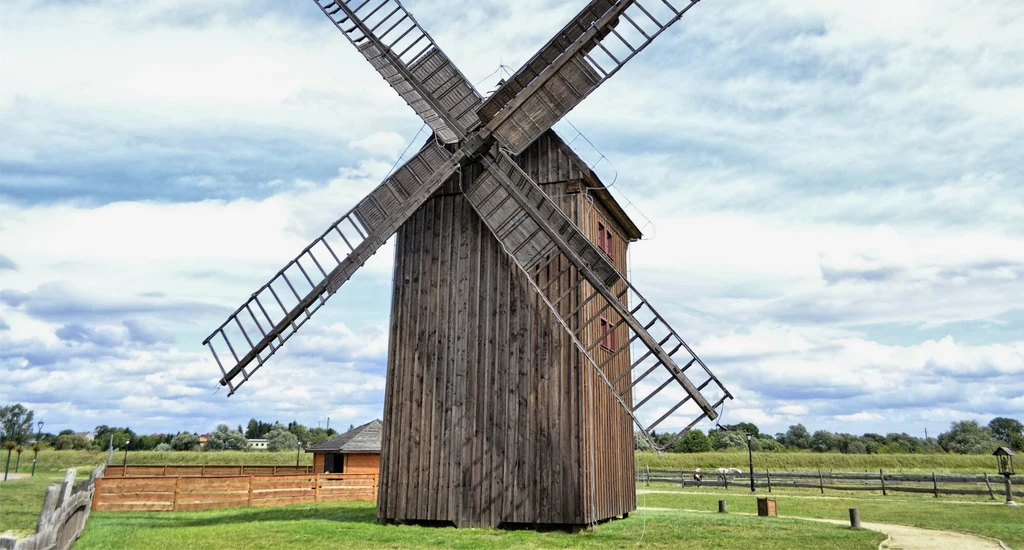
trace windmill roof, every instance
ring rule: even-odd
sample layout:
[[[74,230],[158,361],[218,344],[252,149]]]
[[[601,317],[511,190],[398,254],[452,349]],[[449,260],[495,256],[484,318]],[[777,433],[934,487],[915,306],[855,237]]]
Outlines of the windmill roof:
[[[382,421],[375,419],[324,442],[307,448],[307,452],[357,453],[365,453],[380,452],[382,444]]]

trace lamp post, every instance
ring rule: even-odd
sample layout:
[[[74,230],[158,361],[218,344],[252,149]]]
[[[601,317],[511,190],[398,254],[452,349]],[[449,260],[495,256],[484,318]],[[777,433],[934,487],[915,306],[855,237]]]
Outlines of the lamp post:
[[[126,439],[125,444],[123,463],[123,473],[126,473],[127,458],[128,450],[128,446],[130,443],[130,439]]]
[[[41,432],[44,422],[39,420],[37,423],[37,436],[36,441],[32,448],[33,452],[34,452],[32,466],[32,471],[31,476],[34,477],[34,473],[36,468],[38,451],[40,450]]]
[[[750,489],[752,493],[755,492],[754,467],[752,455],[752,439],[753,435],[750,433],[746,433],[747,440],[750,476]]]
[[[303,445],[302,441],[297,441],[296,465],[296,468],[298,468],[300,463],[300,453],[303,446]]]
[[[1013,500],[1013,496],[1011,478],[1014,474],[1013,456],[1015,456],[1012,450],[1006,447],[998,447],[993,454],[997,458],[998,473],[1004,476],[1005,483],[1006,499],[1005,506],[1016,507],[1017,505]]]

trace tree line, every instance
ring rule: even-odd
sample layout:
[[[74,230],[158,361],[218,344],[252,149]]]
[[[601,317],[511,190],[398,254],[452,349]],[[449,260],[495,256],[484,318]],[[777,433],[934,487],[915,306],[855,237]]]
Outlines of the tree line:
[[[748,446],[747,434],[750,434],[750,447],[753,451],[764,452],[806,451],[824,453],[831,452],[847,454],[906,454],[929,453],[990,454],[996,447],[1004,446],[1024,452],[1024,423],[1013,418],[997,417],[984,426],[973,420],[953,422],[948,430],[935,437],[917,437],[904,433],[889,433],[885,435],[870,433],[859,435],[818,430],[812,433],[802,424],[791,425],[786,431],[771,435],[762,433],[754,423],[741,423],[718,427],[707,432],[693,429],[670,444],[666,452],[687,453],[738,450],[746,450]],[[660,447],[672,441],[675,433],[651,433],[652,437]],[[650,443],[638,432],[635,437],[636,450],[650,450]]]
[[[250,419],[244,429],[240,424],[235,429],[223,423],[211,431],[205,445],[200,446],[200,433],[187,430],[173,433],[138,434],[129,427],[98,425],[87,436],[68,429],[55,433],[38,431],[33,411],[19,404],[0,407],[0,426],[3,442],[14,447],[36,445],[61,450],[104,450],[111,446],[118,450],[145,451],[195,451],[248,450],[248,439],[266,439],[270,451],[295,450],[299,445],[308,446],[324,442],[339,433],[332,428],[310,428],[295,421],[286,424]]]

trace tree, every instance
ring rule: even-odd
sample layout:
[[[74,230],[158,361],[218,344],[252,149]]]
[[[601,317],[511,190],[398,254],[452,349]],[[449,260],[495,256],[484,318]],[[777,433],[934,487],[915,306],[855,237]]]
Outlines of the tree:
[[[714,450],[742,449],[746,449],[746,435],[738,432],[728,431],[713,431],[709,437],[709,442]]]
[[[93,445],[100,449],[106,449],[110,443],[111,436],[113,436],[113,444],[114,448],[122,449],[126,447],[132,450],[139,450],[143,448],[143,443],[140,438],[129,427],[118,427],[103,425],[98,425],[93,432],[94,434]]]
[[[761,436],[759,429],[755,424],[747,422],[740,422],[740,423],[725,426],[725,430],[742,433],[744,434],[749,433],[756,437]]]
[[[54,444],[54,448],[57,450],[85,450],[91,448],[91,442],[84,436],[72,434],[59,435]]]
[[[650,443],[646,437],[640,432],[634,432],[634,450],[639,451],[654,451]]]
[[[282,424],[275,424],[274,428],[265,436],[268,441],[268,450],[272,451],[293,450],[297,448],[298,444],[298,439],[294,434],[290,432]]]
[[[233,450],[247,450],[247,441],[241,430],[232,430],[225,424],[220,424],[213,433],[211,433],[206,443],[205,450],[210,451]]]
[[[316,444],[322,443],[337,435],[337,431],[332,428],[325,429],[323,428],[314,428],[309,431],[310,443],[315,445]]]
[[[2,429],[2,436],[5,441],[13,441],[17,443],[22,443],[27,441],[32,437],[33,429],[34,412],[25,408],[24,406],[19,403],[17,404],[0,408],[0,429]]]
[[[173,450],[172,446],[168,443],[159,443],[154,449],[155,451],[160,452],[164,452],[173,451]]]
[[[783,443],[788,447],[799,449],[807,449],[811,448],[812,442],[811,436],[806,428],[801,424],[791,425],[785,434]]]
[[[838,438],[832,433],[825,430],[817,430],[811,437],[811,442],[810,447],[814,452],[824,453],[838,448]]]
[[[171,439],[170,445],[174,451],[195,451],[200,449],[199,438],[196,434],[188,432],[181,432]]]
[[[994,438],[1006,443],[1011,443],[1014,436],[1024,436],[1024,424],[1015,419],[1004,417],[997,417],[989,422],[988,427],[991,431]]]
[[[946,451],[961,454],[979,454],[991,452],[997,445],[990,429],[982,426],[976,421],[962,421],[952,423],[949,431],[941,434],[938,438],[939,445]]]
[[[702,430],[691,430],[685,434],[670,445],[667,450],[671,452],[696,453],[703,452],[708,452],[712,450],[711,442]]]

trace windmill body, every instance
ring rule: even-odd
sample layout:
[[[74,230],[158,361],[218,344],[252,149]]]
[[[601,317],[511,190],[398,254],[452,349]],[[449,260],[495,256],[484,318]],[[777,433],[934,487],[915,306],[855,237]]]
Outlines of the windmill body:
[[[313,0],[325,15],[434,131],[432,140],[272,277],[203,342],[212,352],[231,395],[265,364],[388,239],[398,233],[384,423],[379,518],[396,521],[442,521],[464,526],[497,526],[503,524],[589,524],[634,510],[633,430],[653,444],[653,430],[681,435],[702,420],[717,418],[717,409],[731,394],[652,305],[625,277],[626,244],[640,234],[587,168],[549,128],[694,6],[697,0],[593,0],[490,97],[484,99],[398,0]]]
[[[551,302],[570,289],[577,279],[557,263],[530,274],[520,271],[459,190],[460,178],[455,176],[398,230],[393,295],[378,517],[391,521],[441,521],[463,526],[494,527],[513,524],[583,525],[626,514],[635,509],[633,434],[630,420],[528,282],[532,276]],[[642,235],[583,162],[551,131],[514,159],[573,222],[625,273],[628,242]],[[603,360],[628,336],[625,326],[603,331],[600,320],[581,336],[585,347],[598,343],[593,353]],[[596,298],[573,314],[584,294],[577,290],[576,295],[562,301],[562,315],[574,330],[603,308],[603,299]],[[615,356],[605,370],[615,378],[629,372],[629,350]],[[621,379],[618,389],[628,395],[629,376]],[[604,315],[605,327],[619,323],[612,313]]]

